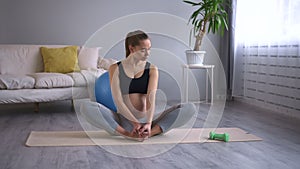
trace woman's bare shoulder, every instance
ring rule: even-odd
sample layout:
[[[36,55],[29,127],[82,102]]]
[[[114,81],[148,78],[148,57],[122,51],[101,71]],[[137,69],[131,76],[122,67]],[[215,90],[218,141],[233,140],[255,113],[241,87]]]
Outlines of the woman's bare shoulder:
[[[156,65],[152,64],[150,66],[150,75],[156,75],[154,74],[158,75],[158,69]]]
[[[151,63],[150,64],[150,69],[158,70],[156,69],[158,69],[157,66]]]
[[[108,70],[111,72],[111,71],[115,71],[118,67],[118,63],[115,63],[111,65],[110,66]]]

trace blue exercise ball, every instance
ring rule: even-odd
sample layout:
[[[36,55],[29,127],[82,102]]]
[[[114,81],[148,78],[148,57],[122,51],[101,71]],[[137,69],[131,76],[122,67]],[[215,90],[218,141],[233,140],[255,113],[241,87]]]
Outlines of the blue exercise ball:
[[[117,112],[117,109],[113,100],[113,99],[110,86],[109,72],[105,72],[96,79],[95,84],[95,93],[96,101],[101,104],[105,106],[111,110],[115,112]]]

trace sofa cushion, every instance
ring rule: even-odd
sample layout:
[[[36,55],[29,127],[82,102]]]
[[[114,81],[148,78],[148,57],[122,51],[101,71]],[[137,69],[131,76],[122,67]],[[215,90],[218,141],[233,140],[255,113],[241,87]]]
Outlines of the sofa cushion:
[[[44,66],[44,72],[61,73],[68,73],[80,70],[78,65],[77,46],[67,46],[69,47],[57,48],[53,48],[41,47],[41,53],[43,58]]]
[[[40,72],[43,71],[43,63],[39,48],[37,45],[0,45],[0,74],[15,74],[24,75],[30,73]],[[13,66],[13,65],[17,65],[18,66]]]
[[[92,101],[96,101],[95,92],[95,83],[96,79],[104,73],[107,72],[106,70],[102,69],[97,69],[93,70],[81,70],[81,72],[85,79],[87,83],[87,87],[89,96]]]
[[[105,70],[108,70],[111,65],[117,62],[117,60],[110,58],[101,58],[100,60],[99,58],[98,67],[99,68],[101,68]]]
[[[96,47],[92,48],[93,47],[88,47],[82,46],[79,51],[78,58],[79,66],[81,70],[87,70],[91,68],[96,69],[97,69],[97,64],[99,57],[99,53],[100,47]]]
[[[87,83],[84,77],[81,73],[77,72],[74,72],[66,74],[69,75],[71,78],[72,76],[72,78],[74,82],[74,87],[83,87],[87,86]]]
[[[35,82],[34,78],[30,77],[31,76],[22,75],[18,75],[0,74],[0,89],[29,89],[34,88],[34,84]]]
[[[70,87],[74,85],[74,81],[73,80],[70,76],[64,74],[58,73],[36,73],[29,75],[35,78],[35,88],[55,88]]]

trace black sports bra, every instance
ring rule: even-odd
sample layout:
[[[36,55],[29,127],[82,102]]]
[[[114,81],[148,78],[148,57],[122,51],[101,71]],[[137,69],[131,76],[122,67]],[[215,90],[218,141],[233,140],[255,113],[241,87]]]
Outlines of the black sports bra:
[[[146,62],[144,71],[142,76],[137,78],[131,78],[127,76],[125,72],[122,64],[120,60],[119,62],[117,62],[119,69],[119,77],[121,93],[124,94],[139,93],[143,94],[147,94],[148,84],[149,80],[150,64],[149,62]]]

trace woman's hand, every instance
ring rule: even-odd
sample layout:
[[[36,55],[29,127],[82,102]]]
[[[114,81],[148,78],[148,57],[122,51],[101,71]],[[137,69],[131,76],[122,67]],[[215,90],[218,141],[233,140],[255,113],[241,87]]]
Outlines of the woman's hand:
[[[142,127],[142,125],[140,123],[136,122],[132,122],[133,128],[132,133],[139,135],[142,133],[139,132]]]
[[[149,123],[146,123],[146,125],[145,123],[139,131],[142,135],[143,137],[147,138],[151,136],[151,125],[153,124]]]

